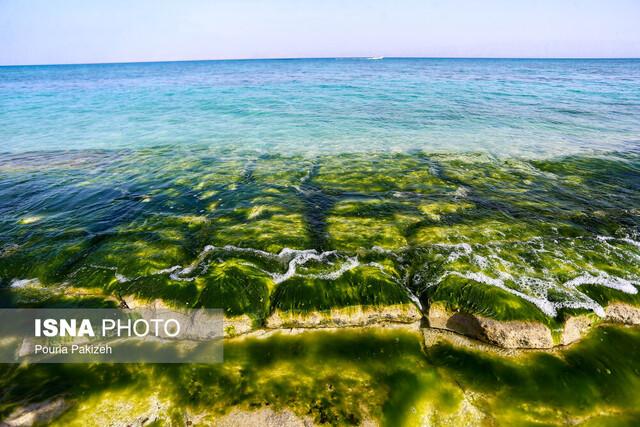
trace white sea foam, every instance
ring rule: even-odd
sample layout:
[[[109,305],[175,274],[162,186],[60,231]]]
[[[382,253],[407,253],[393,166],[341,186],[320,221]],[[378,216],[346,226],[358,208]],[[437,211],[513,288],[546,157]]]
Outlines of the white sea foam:
[[[437,246],[447,248],[452,248],[453,250],[449,255],[447,262],[453,262],[457,260],[463,256],[469,256],[473,251],[471,245],[467,243],[462,243],[458,244],[438,244],[434,246]]]
[[[486,269],[490,267],[490,264],[487,258],[483,256],[479,255],[474,255],[473,260],[474,263],[479,267],[483,269]]]
[[[603,317],[604,311],[601,306],[579,290],[579,286],[588,283],[611,288],[630,294],[637,294],[638,282],[631,279],[612,277],[592,266],[588,271],[564,283],[557,283],[548,272],[541,271],[526,261],[521,262],[508,261],[500,256],[502,250],[509,249],[498,242],[483,244],[435,244],[434,247],[445,249],[448,254],[446,262],[454,262],[464,257],[483,272],[468,272],[448,271],[436,281],[426,281],[417,273],[413,278],[413,285],[424,289],[438,284],[446,275],[457,275],[479,283],[497,287],[534,304],[544,313],[555,317],[561,308],[585,308]],[[272,278],[275,283],[281,283],[295,276],[329,280],[336,280],[346,272],[363,265],[368,265],[377,268],[405,289],[409,297],[418,307],[422,308],[418,296],[407,287],[406,282],[389,274],[383,265],[373,262],[361,264],[357,256],[350,256],[333,251],[320,252],[314,249],[299,249],[283,248],[278,254],[259,249],[230,245],[220,246],[206,245],[193,262],[185,267],[178,265],[156,271],[150,274],[169,274],[172,280],[191,281],[205,272],[212,261],[210,255],[214,252],[244,254],[276,261],[282,265],[284,272],[267,271],[248,260],[244,264],[257,268]],[[527,241],[509,242],[514,245],[527,245],[531,252],[550,252],[545,247],[545,240],[538,236]],[[565,258],[561,247],[550,251],[555,254],[558,262],[563,263],[578,271],[585,270],[584,263]],[[619,246],[608,245],[614,241],[623,242],[639,248],[640,243],[630,238],[621,238],[598,236],[597,240],[617,251],[621,250]],[[402,262],[404,250],[392,251],[375,245],[370,251],[392,257]],[[323,272],[307,273],[299,271],[307,264],[312,262],[324,264]],[[123,282],[131,280],[119,274],[116,267],[92,266],[113,270],[118,281]],[[572,238],[569,243],[579,242],[583,238]],[[633,249],[625,249],[624,253],[634,253]],[[514,267],[518,267],[519,274],[514,273]],[[553,295],[551,302],[548,295]]]
[[[640,242],[639,242],[628,237],[624,238],[621,239],[621,240],[636,247],[640,249]]]
[[[335,280],[339,278],[346,272],[354,269],[361,265],[359,262],[357,257],[348,257],[345,263],[343,263],[339,269],[328,273],[320,274],[314,274],[300,275],[303,277],[314,278],[328,280]]]
[[[490,277],[482,273],[475,272],[469,273],[450,272],[449,274],[455,275],[481,283],[497,287],[532,303],[538,307],[541,311],[549,316],[554,317],[558,314],[555,305],[546,299],[531,296],[519,291],[506,286],[502,280],[500,279]]]
[[[36,278],[28,279],[16,279],[18,278],[14,279],[10,282],[10,286],[11,288],[18,289],[30,287],[36,287],[41,285],[40,281]]]
[[[581,285],[588,284],[593,284],[602,286],[621,291],[628,294],[637,294],[638,291],[631,281],[625,279],[609,276],[601,272],[597,277],[589,274],[584,274],[568,281],[564,283],[564,286],[576,288]]]
[[[130,279],[118,273],[116,273],[115,276],[116,280],[120,283],[125,283],[129,281]]]
[[[294,254],[293,258],[289,262],[287,271],[283,274],[277,273],[271,273],[271,276],[276,284],[283,282],[296,275],[297,267],[303,265],[312,260],[321,262],[331,255],[335,254],[335,251],[324,252],[320,253],[314,250],[297,251],[286,248],[281,251],[279,255],[283,254],[286,250],[291,251],[286,254]]]
[[[303,265],[310,261],[326,262],[329,257],[336,255],[336,251],[326,251],[320,253],[314,249],[310,249],[300,250],[288,248],[284,248],[277,254],[258,249],[240,247],[232,245],[228,245],[221,247],[207,244],[192,264],[184,268],[180,266],[175,266],[160,272],[171,273],[170,277],[174,280],[189,281],[195,278],[189,277],[205,260],[209,253],[218,250],[227,252],[250,253],[260,257],[277,260],[287,265],[287,270],[283,273],[276,273],[265,271],[265,273],[271,276],[275,283],[280,283],[285,281],[297,274],[298,267]],[[333,277],[335,272],[324,274],[328,278]],[[345,271],[343,266],[340,270],[338,277]],[[354,263],[348,259],[351,265]],[[358,258],[354,258],[356,262]]]

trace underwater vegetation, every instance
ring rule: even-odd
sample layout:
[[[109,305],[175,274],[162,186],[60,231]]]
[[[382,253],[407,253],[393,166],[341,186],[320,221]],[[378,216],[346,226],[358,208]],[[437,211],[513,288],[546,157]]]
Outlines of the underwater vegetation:
[[[604,307],[614,300],[637,305],[640,274],[640,157],[634,153],[609,153],[534,160],[492,157],[486,154],[373,153],[306,156],[260,155],[221,150],[156,148],[135,150],[54,152],[38,155],[3,155],[0,165],[0,301],[3,306],[104,305],[159,299],[172,306],[223,307],[229,317],[248,316],[254,326],[262,326],[273,311],[320,312],[339,307],[379,307],[412,303],[424,311],[436,301],[454,310],[467,311],[498,319],[531,319],[551,323],[569,313],[590,312],[603,317]]]
[[[640,334],[637,329],[611,326],[599,328],[579,344],[555,353],[524,353],[517,356],[502,356],[470,349],[463,349],[442,343],[423,349],[418,332],[400,329],[354,329],[335,332],[317,331],[296,335],[276,334],[268,338],[237,338],[225,343],[225,364],[215,365],[67,365],[2,366],[0,418],[20,405],[62,398],[67,408],[52,425],[82,425],[135,424],[145,420],[156,425],[208,425],[233,410],[250,414],[262,408],[278,411],[291,411],[297,417],[317,424],[338,425],[360,425],[367,422],[388,426],[451,425],[595,425],[632,426],[640,420],[638,388],[640,384]]]

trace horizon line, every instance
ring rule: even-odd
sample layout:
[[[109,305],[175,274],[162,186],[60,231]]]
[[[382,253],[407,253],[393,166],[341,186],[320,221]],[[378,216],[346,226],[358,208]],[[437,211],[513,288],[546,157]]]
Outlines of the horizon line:
[[[194,59],[159,60],[96,62],[44,63],[22,64],[0,64],[0,67],[28,67],[49,66],[114,65],[137,64],[152,64],[169,63],[192,62],[255,61],[284,61],[307,60],[330,60],[353,59],[376,59],[381,60],[388,59],[392,60],[403,59],[441,59],[464,60],[639,60],[640,56],[632,57],[549,57],[524,56],[522,57],[480,56],[414,56],[323,56],[321,57],[277,57],[233,58]]]

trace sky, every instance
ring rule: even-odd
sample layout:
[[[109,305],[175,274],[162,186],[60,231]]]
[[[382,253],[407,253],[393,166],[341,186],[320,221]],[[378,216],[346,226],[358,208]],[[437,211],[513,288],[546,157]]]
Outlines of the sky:
[[[640,57],[640,0],[0,0],[0,65],[158,61],[213,59],[391,56],[410,57]]]

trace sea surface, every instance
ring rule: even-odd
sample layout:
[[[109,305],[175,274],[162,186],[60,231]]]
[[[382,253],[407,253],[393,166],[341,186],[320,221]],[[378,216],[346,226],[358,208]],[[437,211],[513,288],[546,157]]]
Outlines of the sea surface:
[[[434,301],[500,318],[557,317],[565,310],[588,310],[602,317],[608,301],[636,299],[640,271],[640,60],[338,59],[306,59],[0,67],[0,289],[2,305],[65,305],[88,295],[72,289],[99,289],[103,296],[162,298],[177,304],[225,308],[230,315],[250,315],[259,326],[275,311],[309,311],[356,305],[389,305],[412,302],[424,310]]]
[[[640,145],[640,60],[430,59],[304,59],[300,60],[260,60],[0,67],[0,152],[17,153],[35,151],[135,148],[165,146],[187,149],[201,147],[261,153],[298,154],[361,152],[384,150],[467,151],[484,151],[500,156],[543,156],[604,150],[637,150]]]

